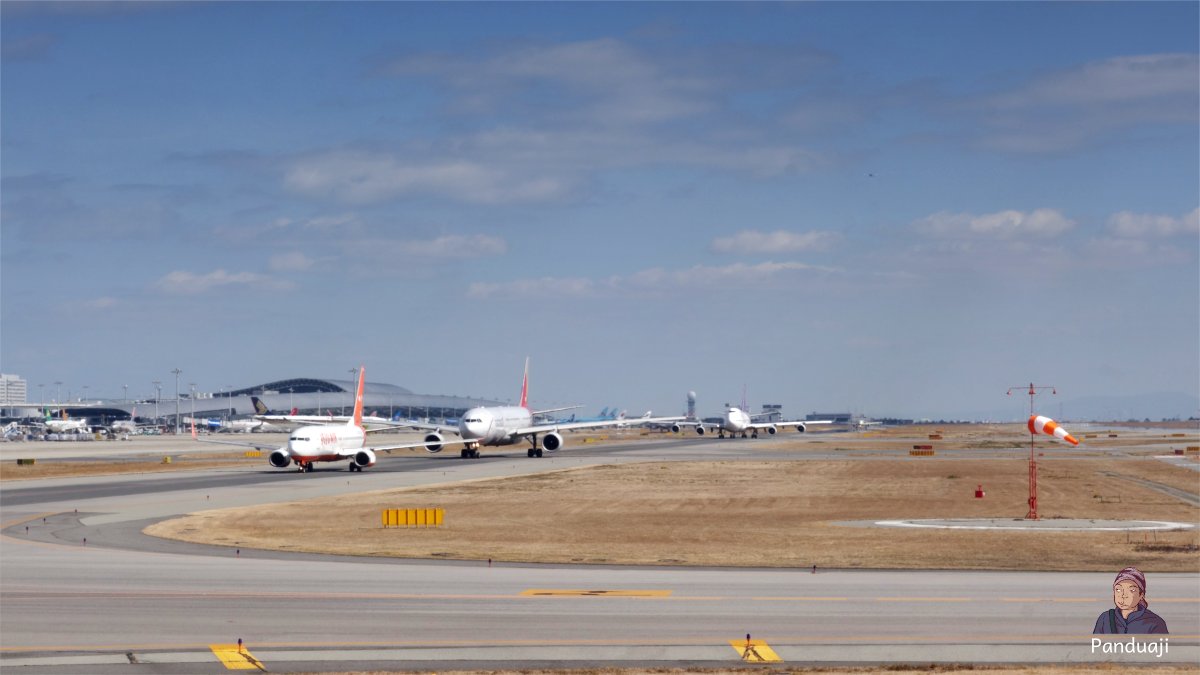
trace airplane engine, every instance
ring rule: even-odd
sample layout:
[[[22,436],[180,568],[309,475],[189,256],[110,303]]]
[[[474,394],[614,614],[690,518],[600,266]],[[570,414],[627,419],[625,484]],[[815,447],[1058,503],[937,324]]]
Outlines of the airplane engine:
[[[557,432],[551,432],[544,435],[542,441],[542,447],[547,451],[554,452],[562,448],[564,443],[563,437]]]
[[[282,450],[275,450],[269,456],[269,464],[276,468],[287,468],[291,463],[291,458],[289,454]]]
[[[766,430],[769,435],[773,435],[777,433],[777,428],[773,425],[766,427]]]
[[[376,462],[376,455],[371,449],[363,449],[355,454],[353,460],[355,464],[360,470],[364,467],[368,467],[373,466]]]
[[[806,429],[805,425],[797,425],[797,432],[800,433],[805,433]]]
[[[678,424],[672,424],[670,428],[671,432],[674,433],[679,433],[682,427]]]
[[[424,437],[424,441],[432,444],[425,447],[426,451],[430,453],[439,453],[443,448],[443,438],[438,432],[431,432]]]
[[[696,431],[698,435],[703,435],[706,433],[703,425],[697,425],[696,427]]]

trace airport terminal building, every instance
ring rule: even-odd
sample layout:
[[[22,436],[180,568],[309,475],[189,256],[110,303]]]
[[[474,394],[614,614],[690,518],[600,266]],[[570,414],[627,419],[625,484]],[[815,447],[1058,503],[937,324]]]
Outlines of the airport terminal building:
[[[356,382],[352,380],[300,377],[275,381],[231,391],[192,394],[181,392],[178,401],[172,396],[158,399],[116,400],[49,404],[57,415],[63,411],[72,418],[88,418],[89,424],[101,426],[133,416],[144,422],[156,420],[171,425],[179,418],[217,418],[225,420],[248,417],[257,413],[252,399],[258,398],[272,414],[286,414],[294,410],[303,415],[348,415],[353,409]],[[450,395],[420,394],[396,385],[368,381],[364,386],[364,414],[381,416],[438,420],[458,417],[469,408],[485,405],[502,405],[499,401]],[[11,405],[3,410],[5,418],[42,418],[46,413],[35,406]]]

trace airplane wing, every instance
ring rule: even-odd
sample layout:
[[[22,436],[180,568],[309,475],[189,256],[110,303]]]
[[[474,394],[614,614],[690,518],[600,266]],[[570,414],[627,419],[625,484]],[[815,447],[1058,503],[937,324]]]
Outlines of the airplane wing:
[[[773,427],[777,428],[788,427],[806,427],[810,425],[815,425],[832,424],[833,420],[805,420],[801,421],[788,421],[773,423],[751,423],[748,428],[757,429],[763,429]]]
[[[457,425],[437,424],[412,421],[399,421],[385,420],[378,418],[379,421],[372,421],[372,423],[381,425],[378,427],[365,430],[369,433],[387,430],[416,429],[426,431],[436,431],[440,433],[450,433],[458,435],[459,431]],[[364,423],[369,421],[364,417]]]
[[[581,405],[573,405],[571,406],[531,411],[531,416],[536,416],[542,414],[546,414],[554,412],[558,412],[568,410],[578,409],[584,407]]]
[[[248,442],[228,441],[200,438],[193,433],[193,439],[197,442],[215,444],[229,445],[252,448],[260,450],[267,450],[274,451],[282,448],[277,444],[269,444]]]
[[[657,422],[671,422],[686,419],[682,415],[672,417],[643,418],[620,420],[613,420],[536,425],[517,429],[511,433],[516,436],[524,436],[539,433],[580,429],[624,426],[625,427]]]
[[[267,422],[278,422],[296,424],[345,424],[350,417],[342,416],[293,415],[253,415],[254,419]]]

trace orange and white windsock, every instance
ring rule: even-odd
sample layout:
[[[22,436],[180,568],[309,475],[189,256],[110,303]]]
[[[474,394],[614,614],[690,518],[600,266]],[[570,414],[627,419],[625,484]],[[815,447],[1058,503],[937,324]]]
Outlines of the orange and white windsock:
[[[1062,428],[1053,420],[1047,417],[1041,416],[1031,416],[1028,421],[1028,427],[1031,433],[1035,434],[1040,433],[1054,436],[1073,445],[1078,445],[1079,441]]]

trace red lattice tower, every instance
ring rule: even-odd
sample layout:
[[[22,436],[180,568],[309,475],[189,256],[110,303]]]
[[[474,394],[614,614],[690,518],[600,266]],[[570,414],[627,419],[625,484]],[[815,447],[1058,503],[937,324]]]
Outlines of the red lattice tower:
[[[1030,429],[1030,438],[1029,479],[1029,495],[1028,500],[1029,510],[1025,519],[1038,520],[1037,505],[1037,470],[1035,444],[1035,433]],[[1039,391],[1049,388],[1053,396],[1057,394],[1056,389],[1053,385],[1036,385],[1030,382],[1027,392],[1030,398],[1030,416],[1034,416],[1034,398]],[[1022,387],[1010,387],[1006,394],[1011,396],[1013,391]]]

